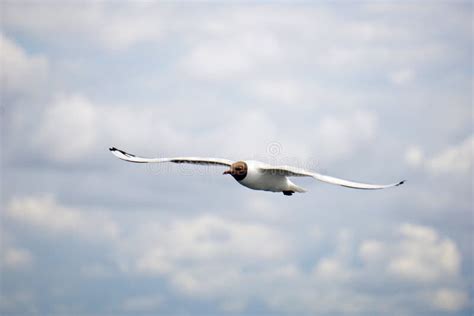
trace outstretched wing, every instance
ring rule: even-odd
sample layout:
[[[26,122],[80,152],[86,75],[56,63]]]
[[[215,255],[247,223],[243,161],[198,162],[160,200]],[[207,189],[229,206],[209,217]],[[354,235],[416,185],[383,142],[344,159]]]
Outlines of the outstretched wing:
[[[114,147],[108,148],[114,155],[120,159],[131,162],[138,163],[160,163],[164,162],[181,163],[195,164],[204,165],[215,165],[230,166],[233,162],[227,159],[213,158],[186,157],[164,158],[147,158],[139,157],[121,150]]]
[[[270,167],[259,167],[262,172],[274,174],[279,175],[288,176],[311,177],[321,181],[342,186],[350,188],[371,190],[382,189],[402,185],[405,181],[405,180],[395,183],[386,185],[370,184],[355,182],[346,180],[324,175],[314,172],[308,171],[301,169],[289,166],[274,166]]]

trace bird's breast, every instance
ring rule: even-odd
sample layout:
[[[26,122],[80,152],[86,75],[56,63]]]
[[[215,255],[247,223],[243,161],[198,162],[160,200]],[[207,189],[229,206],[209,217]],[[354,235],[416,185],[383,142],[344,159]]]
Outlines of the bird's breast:
[[[236,180],[242,185],[252,189],[258,190],[273,191],[278,192],[284,190],[287,186],[287,178],[283,176],[276,175],[262,172],[259,168],[259,163],[250,161],[251,162],[246,162],[247,166],[247,173],[245,177],[241,180]]]

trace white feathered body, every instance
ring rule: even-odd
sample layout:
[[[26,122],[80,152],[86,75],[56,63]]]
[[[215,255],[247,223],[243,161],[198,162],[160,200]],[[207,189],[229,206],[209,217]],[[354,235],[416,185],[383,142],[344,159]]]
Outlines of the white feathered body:
[[[262,167],[268,167],[269,165],[258,161],[247,160],[243,161],[246,163],[248,168],[246,177],[242,180],[238,181],[241,185],[256,190],[261,190],[275,192],[289,191],[300,192],[305,192],[305,190],[295,184],[287,177],[283,175],[268,173],[261,170]]]

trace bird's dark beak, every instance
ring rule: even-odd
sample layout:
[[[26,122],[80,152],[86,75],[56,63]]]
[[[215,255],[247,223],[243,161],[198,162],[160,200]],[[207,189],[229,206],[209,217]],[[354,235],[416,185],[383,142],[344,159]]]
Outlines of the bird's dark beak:
[[[231,174],[231,170],[230,169],[225,171],[224,170],[223,175],[227,174]]]

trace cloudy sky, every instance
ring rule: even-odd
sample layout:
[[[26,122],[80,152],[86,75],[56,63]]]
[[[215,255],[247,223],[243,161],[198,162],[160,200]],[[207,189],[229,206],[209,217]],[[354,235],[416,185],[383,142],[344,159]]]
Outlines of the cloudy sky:
[[[396,3],[385,2],[281,4],[174,4],[82,2],[24,2],[2,1],[0,42],[1,84],[2,185],[0,256],[0,314],[5,315],[173,315],[178,314],[317,315],[468,315],[473,312],[474,282],[472,190],[472,150],[474,143],[472,124],[472,3],[431,1]],[[348,179],[384,184],[407,178],[406,185],[383,191],[357,191],[305,179],[295,180],[310,192],[291,196],[245,189],[216,167],[163,165],[147,166],[121,162],[108,152],[110,145],[144,156],[207,156],[234,159],[259,159],[270,163],[291,164]]]

